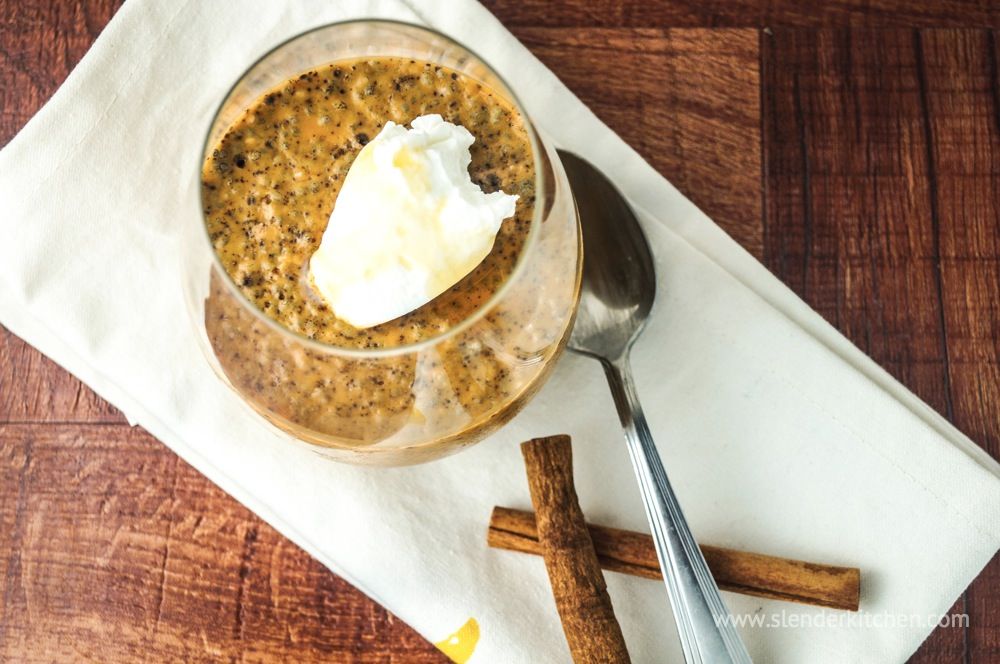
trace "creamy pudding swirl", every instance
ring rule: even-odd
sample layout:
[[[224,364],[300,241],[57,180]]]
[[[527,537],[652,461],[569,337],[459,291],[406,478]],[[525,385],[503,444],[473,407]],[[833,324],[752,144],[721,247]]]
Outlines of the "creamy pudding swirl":
[[[531,146],[522,120],[506,101],[475,81],[449,69],[419,61],[382,57],[373,59],[340,62],[305,73],[259,99],[226,134],[205,164],[203,175],[203,202],[208,235],[227,273],[245,296],[267,315],[294,332],[325,343],[352,348],[380,348],[411,344],[446,331],[485,303],[512,272],[525,241],[533,214],[535,174]],[[513,216],[502,223],[490,253],[470,274],[427,304],[385,323],[361,330],[334,314],[327,302],[310,287],[307,264],[319,245],[347,173],[359,152],[389,121],[407,126],[415,117],[437,113],[446,121],[464,127],[474,136],[469,174],[485,193],[501,191],[518,196]]]
[[[439,114],[413,118],[410,130],[391,121],[359,152],[342,186],[321,243],[309,262],[309,281],[337,317],[361,329],[384,323],[419,308],[463,279],[490,253],[502,221],[514,214],[517,196],[498,191],[486,194],[469,178],[470,146],[475,139],[466,128],[444,121]]]

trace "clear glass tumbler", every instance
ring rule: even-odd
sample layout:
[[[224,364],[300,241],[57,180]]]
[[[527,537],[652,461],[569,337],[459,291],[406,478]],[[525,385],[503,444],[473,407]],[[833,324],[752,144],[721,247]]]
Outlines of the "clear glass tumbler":
[[[430,61],[469,76],[501,95],[522,115],[532,146],[536,173],[534,214],[525,244],[512,274],[485,304],[443,333],[410,345],[370,350],[350,349],[322,343],[291,332],[262,312],[239,291],[213,250],[200,209],[184,232],[185,294],[201,345],[217,374],[265,420],[292,439],[309,443],[318,453],[340,461],[398,466],[432,460],[478,441],[511,419],[539,389],[565,346],[574,319],[581,281],[582,249],[575,204],[554,149],[538,136],[521,104],[506,83],[474,53],[444,35],[422,27],[388,21],[363,20],[322,26],[285,42],[258,60],[236,83],[218,109],[205,141],[202,159],[207,159],[221,137],[257,99],[280,83],[311,69],[341,60],[370,56],[394,56]]]

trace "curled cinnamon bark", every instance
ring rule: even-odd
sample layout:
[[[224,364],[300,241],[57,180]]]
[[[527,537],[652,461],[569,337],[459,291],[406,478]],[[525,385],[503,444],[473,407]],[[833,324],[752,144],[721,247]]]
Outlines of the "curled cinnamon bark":
[[[742,594],[852,611],[858,611],[860,595],[860,572],[858,568],[815,563],[705,545],[700,545],[713,576],[721,589]],[[647,534],[596,525],[587,524],[600,565],[606,570],[657,580],[662,577],[652,538]],[[498,506],[493,509],[487,536],[489,547],[542,555],[542,546],[538,539],[535,514],[529,512]]]
[[[621,630],[614,613],[598,559],[577,498],[573,482],[571,444],[569,436],[561,435],[530,440],[521,445],[532,501],[537,517],[537,533],[562,626],[574,661],[618,663],[630,661]]]

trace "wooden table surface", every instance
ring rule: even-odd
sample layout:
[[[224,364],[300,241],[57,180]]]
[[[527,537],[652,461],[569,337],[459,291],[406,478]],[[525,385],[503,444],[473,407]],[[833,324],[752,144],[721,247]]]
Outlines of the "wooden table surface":
[[[996,457],[1000,454],[1000,46],[1000,3],[953,0],[833,0],[810,7],[794,0],[559,0],[490,0],[488,7],[613,129],[859,347]],[[118,411],[2,327],[0,332],[0,661],[178,661],[257,660],[391,662],[442,662],[445,658],[411,629],[291,544],[141,430],[129,428]],[[58,87],[113,14],[118,0],[0,0],[0,145],[5,144]],[[970,615],[969,627],[937,628],[914,656],[913,662],[978,664],[1000,661],[1000,560],[994,559],[958,600],[953,610]]]

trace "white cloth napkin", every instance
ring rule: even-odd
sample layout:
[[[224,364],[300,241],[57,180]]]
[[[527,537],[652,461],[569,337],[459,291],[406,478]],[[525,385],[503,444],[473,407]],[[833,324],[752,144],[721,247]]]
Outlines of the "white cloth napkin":
[[[743,629],[751,653],[758,662],[900,662],[908,656],[934,626],[926,617],[944,613],[1000,546],[1000,470],[983,452],[875,365],[776,280],[597,119],[483,8],[473,2],[221,2],[129,0],[54,98],[0,154],[0,322],[72,372],[285,535],[434,641],[442,640],[473,616],[482,630],[472,662],[555,662],[569,659],[540,558],[485,548],[485,527],[492,505],[530,506],[517,441],[558,431],[574,434],[578,493],[592,521],[643,530],[644,517],[603,375],[594,361],[567,355],[544,390],[522,415],[491,439],[459,455],[421,467],[384,470],[337,465],[272,436],[213,375],[195,342],[181,296],[176,231],[186,216],[198,214],[196,182],[200,145],[215,106],[248,64],[270,47],[307,28],[342,19],[376,15],[430,24],[474,47],[516,87],[543,132],[604,168],[639,210],[657,258],[660,300],[634,356],[638,384],[655,437],[697,537],[707,543],[862,567],[865,619],[845,620],[849,615],[726,594],[732,612],[766,616],[768,626]],[[664,589],[656,582],[608,574],[609,589],[635,662],[681,661]],[[780,626],[783,620],[813,623],[804,627]]]

